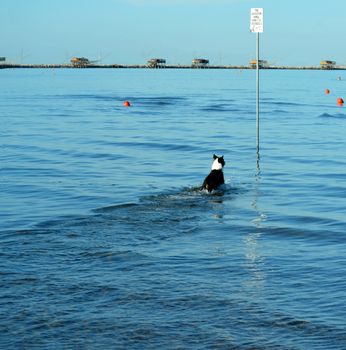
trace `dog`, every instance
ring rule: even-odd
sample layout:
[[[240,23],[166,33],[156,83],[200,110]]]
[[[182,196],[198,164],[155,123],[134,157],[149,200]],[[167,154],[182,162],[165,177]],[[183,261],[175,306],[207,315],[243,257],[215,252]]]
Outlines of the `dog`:
[[[214,154],[213,157],[214,160],[212,164],[211,171],[207,177],[205,179],[201,188],[201,190],[205,189],[209,192],[210,192],[216,189],[221,185],[225,183],[224,182],[223,168],[225,165],[224,156],[218,157],[218,156]]]

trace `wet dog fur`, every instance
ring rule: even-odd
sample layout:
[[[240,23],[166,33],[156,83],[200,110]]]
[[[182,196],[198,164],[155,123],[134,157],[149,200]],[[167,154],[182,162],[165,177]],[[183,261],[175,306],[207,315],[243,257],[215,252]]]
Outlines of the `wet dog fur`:
[[[211,191],[215,190],[224,183],[223,167],[225,166],[224,156],[218,157],[218,156],[214,154],[213,157],[213,161],[211,169],[211,171],[207,177],[205,179],[201,187],[202,191],[204,189],[208,191],[209,192],[213,192]]]

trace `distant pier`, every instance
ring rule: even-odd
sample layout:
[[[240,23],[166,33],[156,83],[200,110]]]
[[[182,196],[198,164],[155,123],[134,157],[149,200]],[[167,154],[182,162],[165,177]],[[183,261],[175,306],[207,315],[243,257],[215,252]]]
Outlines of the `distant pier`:
[[[92,64],[84,65],[62,64],[23,64],[1,63],[0,61],[0,69],[47,69],[97,69],[101,68],[106,69],[157,69],[157,67],[153,67],[146,64],[142,65],[133,65],[111,64]],[[204,66],[189,64],[191,65],[169,65],[160,66],[159,70],[160,69],[232,69],[241,70],[254,69],[254,67],[249,65],[202,65]],[[264,67],[259,67],[263,70],[346,70],[346,66],[335,66],[331,67],[315,66],[273,66],[269,65]]]

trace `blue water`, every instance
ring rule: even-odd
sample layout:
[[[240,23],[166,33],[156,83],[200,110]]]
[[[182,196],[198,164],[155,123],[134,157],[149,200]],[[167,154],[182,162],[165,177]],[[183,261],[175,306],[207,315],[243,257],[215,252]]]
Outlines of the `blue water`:
[[[261,143],[259,168],[256,161],[255,102],[255,72],[231,70],[106,70],[99,69],[30,70],[0,70],[1,165],[0,300],[0,349],[236,349],[245,350],[284,349],[346,349],[346,136],[346,109],[336,105],[336,97],[345,97],[346,79],[343,72],[323,71],[261,71]],[[213,153],[225,156],[225,187],[216,193],[206,194],[198,189],[210,169]],[[131,101],[131,108],[122,107],[124,99]],[[330,96],[323,93],[327,87],[331,90]]]

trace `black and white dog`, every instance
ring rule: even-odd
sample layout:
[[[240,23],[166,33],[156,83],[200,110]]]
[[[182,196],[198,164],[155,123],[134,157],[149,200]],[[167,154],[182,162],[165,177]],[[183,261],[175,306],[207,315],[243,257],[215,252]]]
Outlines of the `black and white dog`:
[[[224,180],[223,169],[225,162],[223,156],[219,157],[214,154],[213,157],[214,160],[211,168],[211,172],[209,174],[205,179],[201,188],[201,189],[205,189],[209,192],[210,192],[216,189],[221,185],[224,184]]]

